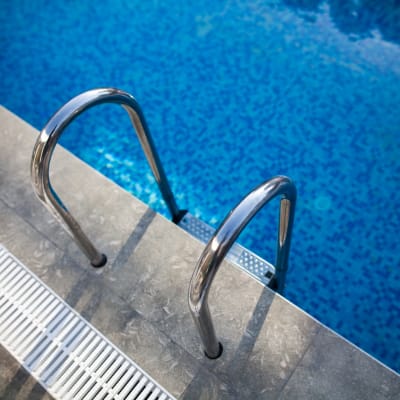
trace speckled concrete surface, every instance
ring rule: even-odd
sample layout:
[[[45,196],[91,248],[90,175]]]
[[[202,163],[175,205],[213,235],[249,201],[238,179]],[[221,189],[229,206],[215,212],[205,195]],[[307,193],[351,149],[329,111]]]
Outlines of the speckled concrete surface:
[[[281,297],[264,288],[246,274],[226,263],[221,267],[210,296],[210,305],[215,321],[217,333],[224,346],[224,353],[220,359],[213,361],[204,358],[198,337],[188,311],[186,296],[190,277],[203,246],[180,229],[71,155],[60,148],[56,152],[51,170],[57,192],[91,238],[109,257],[109,264],[99,271],[92,268],[76,246],[35,198],[30,185],[29,160],[37,132],[5,109],[0,108],[2,153],[0,160],[0,241],[48,285],[171,393],[179,399],[387,399],[394,400],[400,398],[400,377],[327,329]],[[23,371],[13,362],[8,362],[9,354],[3,351],[0,355],[4,379],[0,379],[0,395],[36,399],[48,397],[28,377],[14,378]]]

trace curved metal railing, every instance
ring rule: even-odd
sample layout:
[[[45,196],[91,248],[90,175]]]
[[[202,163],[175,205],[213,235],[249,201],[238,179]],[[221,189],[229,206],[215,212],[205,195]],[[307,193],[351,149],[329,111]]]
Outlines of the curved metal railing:
[[[65,128],[79,115],[89,108],[105,103],[114,103],[119,104],[127,111],[155,178],[174,222],[179,222],[185,212],[178,208],[158,155],[141,109],[135,98],[126,92],[112,88],[102,88],[88,91],[76,96],[59,109],[50,119],[41,132],[34,147],[31,162],[31,179],[36,194],[41,201],[57,219],[72,237],[90,261],[93,266],[98,267],[103,266],[107,260],[106,256],[98,251],[69,212],[52,188],[49,177],[49,167],[53,152],[58,141]]]
[[[206,356],[213,359],[218,358],[222,353],[222,346],[217,340],[208,305],[208,295],[214,278],[223,259],[241,232],[262,207],[275,197],[281,195],[277,255],[275,269],[275,276],[272,280],[270,285],[279,292],[283,293],[288,262],[296,199],[296,187],[289,178],[282,176],[277,176],[257,187],[244,198],[227,216],[206,246],[197,264],[190,282],[188,298],[190,311],[200,335]]]

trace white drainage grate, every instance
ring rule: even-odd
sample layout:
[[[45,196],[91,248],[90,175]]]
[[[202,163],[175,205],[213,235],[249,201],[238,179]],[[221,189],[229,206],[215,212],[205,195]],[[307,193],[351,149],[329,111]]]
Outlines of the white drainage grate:
[[[270,281],[275,274],[275,267],[268,262],[242,246],[235,242],[227,255],[227,259],[237,266],[244,270],[261,282],[265,285],[268,285]],[[202,242],[207,243],[214,233],[215,229],[187,212],[178,225],[183,229]]]
[[[175,399],[84,319],[33,274],[0,244],[0,342],[55,399],[80,399],[169,400]]]

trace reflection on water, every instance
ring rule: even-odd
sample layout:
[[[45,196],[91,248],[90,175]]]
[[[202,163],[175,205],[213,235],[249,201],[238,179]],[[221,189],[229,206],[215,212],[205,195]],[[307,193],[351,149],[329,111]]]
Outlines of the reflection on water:
[[[387,0],[383,1],[369,0],[283,0],[286,5],[299,11],[307,13],[314,12],[321,12],[324,5],[328,5],[329,13],[332,20],[336,27],[342,32],[350,36],[354,39],[361,39],[371,37],[375,31],[379,32],[383,39],[400,45],[400,2],[397,0]]]

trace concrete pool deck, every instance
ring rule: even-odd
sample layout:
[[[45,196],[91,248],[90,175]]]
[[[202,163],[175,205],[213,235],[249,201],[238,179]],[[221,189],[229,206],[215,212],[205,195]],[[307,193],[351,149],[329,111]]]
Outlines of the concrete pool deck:
[[[0,107],[0,135],[2,146],[0,161],[0,242],[81,315],[178,399],[361,399],[400,400],[400,376],[325,327],[283,298],[264,287],[245,273],[225,262],[216,277],[209,303],[215,322],[217,334],[224,346],[223,356],[216,360],[209,360],[203,356],[199,338],[188,310],[187,291],[192,272],[204,246],[185,232],[59,146],[54,154],[51,171],[54,188],[87,234],[108,257],[108,264],[102,269],[93,269],[73,241],[35,197],[31,186],[29,164],[32,151],[38,132],[6,109]],[[0,348],[0,399],[44,399],[51,398],[18,364],[4,348]]]

